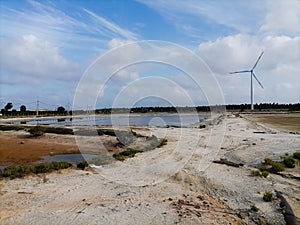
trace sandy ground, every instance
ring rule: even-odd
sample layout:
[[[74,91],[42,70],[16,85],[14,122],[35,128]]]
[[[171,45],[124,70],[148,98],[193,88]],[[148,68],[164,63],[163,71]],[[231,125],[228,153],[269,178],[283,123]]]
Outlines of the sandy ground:
[[[252,166],[266,157],[277,157],[300,150],[300,135],[278,130],[239,116],[227,115],[224,120],[213,128],[200,129],[194,128],[152,128],[151,132],[160,137],[167,137],[169,141],[167,145],[162,148],[139,154],[124,162],[118,162],[93,170],[82,171],[70,169],[44,176],[31,176],[23,179],[7,180],[0,181],[0,224],[7,224],[285,224],[278,200],[267,203],[262,200],[262,196],[265,191],[281,191],[293,209],[299,221],[300,215],[300,197],[299,164],[295,169],[286,171],[286,175],[293,175],[299,179],[284,177],[272,174],[265,178],[251,176]],[[212,163],[212,159],[226,158],[232,161],[241,162],[246,165],[238,168]],[[249,209],[252,204],[259,208],[257,214]],[[220,143],[220,151],[215,151]]]

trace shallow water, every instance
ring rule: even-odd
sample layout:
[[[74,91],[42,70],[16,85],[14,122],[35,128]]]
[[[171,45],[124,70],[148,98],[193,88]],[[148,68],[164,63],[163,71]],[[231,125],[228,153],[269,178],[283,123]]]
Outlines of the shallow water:
[[[109,126],[113,125],[118,126],[159,126],[163,127],[168,126],[188,127],[203,120],[205,116],[194,114],[147,114],[143,115],[128,115],[130,116],[124,115],[106,115],[86,116],[78,117],[71,119],[60,120],[56,119],[46,120],[41,120],[37,122],[40,124],[59,126],[73,126],[71,125],[80,126],[91,126],[95,125],[100,126]],[[31,121],[26,124],[36,124],[37,121]],[[19,121],[15,123],[20,123]]]

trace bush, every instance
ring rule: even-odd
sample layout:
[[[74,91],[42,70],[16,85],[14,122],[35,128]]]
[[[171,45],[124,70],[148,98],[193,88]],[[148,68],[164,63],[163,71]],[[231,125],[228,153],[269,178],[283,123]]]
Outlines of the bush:
[[[55,170],[70,168],[71,164],[67,162],[62,161],[64,162],[52,162],[49,164],[41,164],[29,166],[23,166],[11,167],[4,169],[4,170],[0,176],[4,177],[8,177],[11,179],[24,177],[26,175],[32,173],[38,174],[39,173],[44,173],[49,172]]]
[[[293,158],[300,160],[300,152],[296,152],[294,153],[293,154]]]
[[[264,161],[266,164],[271,165],[274,163],[272,159],[268,158],[265,158]]]
[[[263,177],[267,178],[266,177],[269,175],[269,172],[265,170],[263,171],[261,172],[263,173],[261,173]]]
[[[278,162],[273,162],[271,170],[275,173],[281,172],[285,170],[285,168],[283,164]]]
[[[126,158],[133,157],[136,155],[134,154],[141,152],[141,151],[135,149],[129,148],[119,153],[117,153],[113,154],[113,157],[118,160],[122,161],[126,159]]]
[[[269,191],[265,191],[265,192],[263,196],[263,200],[267,202],[270,202],[273,198],[273,193]]]
[[[295,159],[290,156],[284,157],[284,160],[283,161],[286,167],[289,168],[294,168],[295,166]]]
[[[250,207],[252,211],[257,212],[260,210],[254,205],[251,205]]]
[[[81,162],[77,164],[77,168],[84,170],[87,166],[88,168],[88,163],[86,161],[82,161],[84,162]]]
[[[45,128],[38,125],[37,125],[33,127],[28,130],[28,131],[32,137],[35,137],[44,135],[45,131]]]
[[[254,176],[261,176],[261,175],[260,171],[256,170],[251,170],[251,175]]]

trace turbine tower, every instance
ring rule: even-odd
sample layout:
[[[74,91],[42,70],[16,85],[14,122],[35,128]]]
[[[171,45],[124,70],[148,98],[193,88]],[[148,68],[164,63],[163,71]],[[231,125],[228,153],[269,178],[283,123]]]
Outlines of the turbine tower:
[[[250,96],[251,104],[251,110],[255,109],[254,108],[253,103],[253,77],[255,78],[259,85],[263,88],[262,84],[260,82],[256,76],[255,75],[253,71],[257,65],[262,56],[264,52],[262,52],[258,58],[255,64],[254,65],[251,70],[247,70],[232,72],[230,72],[230,74],[245,73],[249,73],[250,71],[250,77],[251,81],[250,88],[250,95],[251,97]]]

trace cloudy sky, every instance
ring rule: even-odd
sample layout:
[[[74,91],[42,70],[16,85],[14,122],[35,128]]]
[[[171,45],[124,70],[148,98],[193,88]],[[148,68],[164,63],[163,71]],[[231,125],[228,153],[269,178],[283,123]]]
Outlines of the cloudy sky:
[[[60,105],[72,104],[76,94],[81,93],[83,99],[80,108],[92,107],[90,102],[84,103],[84,96],[88,96],[87,92],[92,90],[97,97],[96,108],[111,107],[115,101],[120,106],[177,104],[175,105],[208,104],[209,94],[202,87],[208,83],[196,85],[193,79],[177,67],[175,60],[174,66],[147,63],[121,68],[107,80],[100,78],[90,81],[90,87],[82,95],[79,82],[87,71],[108,52],[128,43],[133,43],[129,49],[104,62],[106,66],[123,65],[120,60],[128,59],[139,61],[140,52],[145,50],[135,41],[151,40],[166,41],[185,48],[198,56],[209,69],[216,80],[227,104],[238,103],[249,103],[250,85],[250,74],[229,75],[231,71],[251,69],[261,52],[265,51],[255,70],[256,75],[263,85],[264,90],[254,81],[254,97],[256,103],[265,102],[292,103],[300,102],[300,0],[258,0],[246,1],[224,0],[190,0],[184,1],[168,0],[106,1],[78,0],[70,1],[33,1],[1,0],[0,4],[1,8],[0,37],[1,42],[0,63],[0,108],[11,100],[17,110],[21,103],[35,109],[35,102],[39,100],[42,108],[54,109]],[[100,67],[96,69],[97,76],[106,76]],[[136,100],[126,102],[125,92],[129,97],[134,95]],[[182,56],[178,56],[178,62],[186,60]],[[197,77],[206,76],[202,70]],[[117,99],[121,94],[124,101]],[[164,52],[167,56],[171,52]]]

